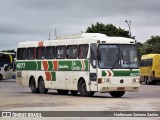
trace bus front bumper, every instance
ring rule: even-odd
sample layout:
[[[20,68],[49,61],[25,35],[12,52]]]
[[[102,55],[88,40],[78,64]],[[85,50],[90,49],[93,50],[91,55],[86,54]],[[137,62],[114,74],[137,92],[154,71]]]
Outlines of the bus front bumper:
[[[98,89],[99,87],[98,92],[103,92],[101,93],[105,92],[118,91],[123,91],[134,92],[138,92],[139,90],[140,84],[134,84],[130,85],[132,84],[127,85],[129,84],[121,85],[113,85],[109,84],[111,85],[99,85]]]

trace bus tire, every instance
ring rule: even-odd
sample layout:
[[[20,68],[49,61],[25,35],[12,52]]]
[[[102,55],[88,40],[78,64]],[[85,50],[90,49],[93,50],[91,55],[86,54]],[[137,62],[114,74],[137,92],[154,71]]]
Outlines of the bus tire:
[[[2,79],[2,75],[0,73],[0,82]]]
[[[39,88],[36,88],[36,83],[34,77],[32,77],[30,83],[32,93],[39,93]]]
[[[150,82],[149,81],[149,77],[147,75],[145,78],[145,83],[146,85],[150,85],[152,83]]]
[[[45,88],[45,84],[43,78],[41,77],[38,82],[38,85],[40,94],[43,94],[48,92],[48,89]]]
[[[88,97],[92,97],[94,94],[94,92],[88,92],[86,86],[86,84],[84,80],[81,80],[78,85],[78,90],[81,96]]]
[[[117,97],[116,98],[122,97],[125,93],[125,91],[113,91],[108,93],[113,97]]]
[[[1,74],[0,73],[0,82],[3,78]]]
[[[72,95],[77,95],[78,93],[78,91],[72,90],[70,91]]]
[[[57,90],[58,94],[63,95],[67,95],[69,91],[70,90]]]

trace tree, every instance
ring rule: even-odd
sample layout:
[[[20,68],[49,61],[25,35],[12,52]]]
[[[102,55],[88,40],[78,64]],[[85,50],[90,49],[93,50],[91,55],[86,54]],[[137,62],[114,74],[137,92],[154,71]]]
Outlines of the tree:
[[[160,51],[160,36],[151,36],[151,38],[144,43],[147,45],[146,53],[148,54],[151,53],[158,53],[159,55]]]
[[[0,52],[2,52],[15,53],[17,52],[13,49],[11,50],[4,50]]]
[[[139,42],[137,44],[138,51],[139,51],[141,55],[153,53],[155,54],[157,54],[155,53],[160,54],[160,36],[150,36],[152,37],[145,42],[143,44]]]
[[[86,31],[86,33],[100,33],[104,34],[108,36],[115,36],[128,37],[129,38],[130,37],[129,33],[130,32],[123,29],[119,28],[121,27],[118,28],[111,24],[106,24],[106,25],[102,23],[97,22],[94,26],[92,23],[91,27],[88,27]]]

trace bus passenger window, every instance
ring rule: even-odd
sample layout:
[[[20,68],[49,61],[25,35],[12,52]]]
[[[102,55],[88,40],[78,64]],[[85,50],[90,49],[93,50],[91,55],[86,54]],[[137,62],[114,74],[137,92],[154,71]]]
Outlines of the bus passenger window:
[[[35,48],[31,47],[33,48],[28,48],[27,51],[27,58],[28,60],[32,60],[35,59],[36,55],[35,50]]]
[[[87,44],[83,44],[85,45],[79,45],[79,57],[80,59],[84,59],[87,58],[88,50],[89,45]]]
[[[48,59],[54,59],[55,57],[55,47],[53,46],[47,46],[46,49],[46,53],[45,58]]]
[[[43,47],[37,47],[36,50],[36,58],[39,59],[44,59],[45,57],[45,48]]]
[[[67,49],[67,58],[70,59],[77,59],[78,55],[78,46],[76,45],[71,45],[73,46],[68,46]]]
[[[20,60],[25,60],[26,58],[26,48],[18,48],[17,53],[17,59]]]
[[[66,46],[57,46],[56,49],[56,58],[59,59],[65,59],[66,57]]]

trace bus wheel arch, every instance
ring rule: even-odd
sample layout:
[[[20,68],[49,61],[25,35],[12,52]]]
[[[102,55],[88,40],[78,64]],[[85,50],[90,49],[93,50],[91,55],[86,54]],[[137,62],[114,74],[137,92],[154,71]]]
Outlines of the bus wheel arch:
[[[79,92],[81,96],[88,97],[90,97],[94,95],[94,92],[91,92],[87,91],[87,88],[85,80],[82,78],[80,78],[78,82],[78,92]]]
[[[45,84],[44,80],[42,76],[41,75],[38,79],[38,85],[39,91],[42,95],[43,94],[48,92],[48,89],[45,88]]]
[[[32,94],[33,93],[39,93],[39,88],[37,88],[35,78],[32,76],[31,75],[29,82],[29,87],[31,87]]]
[[[79,86],[80,81],[84,81],[85,82],[84,78],[82,77],[80,77],[78,81],[77,87],[77,91]]]

